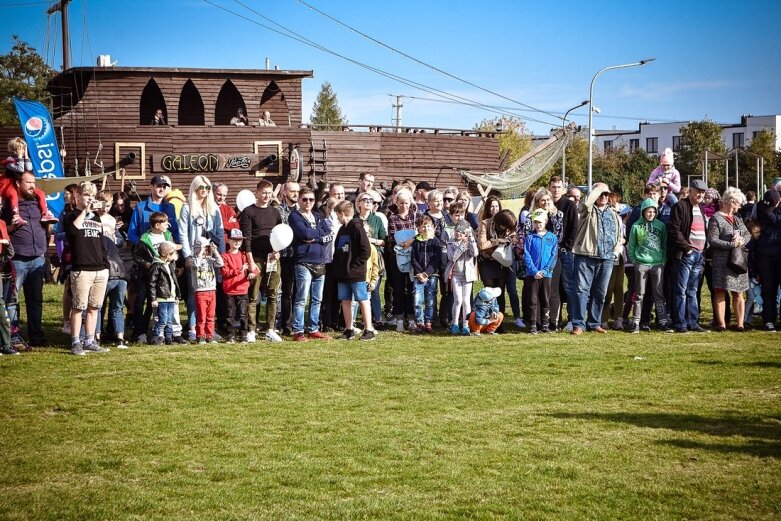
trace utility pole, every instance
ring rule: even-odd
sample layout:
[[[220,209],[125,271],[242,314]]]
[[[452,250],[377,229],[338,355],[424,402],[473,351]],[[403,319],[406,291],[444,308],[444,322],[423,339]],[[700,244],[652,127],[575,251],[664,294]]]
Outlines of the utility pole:
[[[70,47],[68,15],[67,6],[73,0],[61,0],[50,7],[46,13],[50,15],[58,11],[61,11],[62,35],[62,50],[63,72],[71,67],[70,58]]]
[[[402,114],[403,103],[402,102],[404,96],[400,95],[395,95],[396,103],[391,106],[396,110],[396,117],[391,121],[395,123],[396,131],[398,134],[401,130]]]

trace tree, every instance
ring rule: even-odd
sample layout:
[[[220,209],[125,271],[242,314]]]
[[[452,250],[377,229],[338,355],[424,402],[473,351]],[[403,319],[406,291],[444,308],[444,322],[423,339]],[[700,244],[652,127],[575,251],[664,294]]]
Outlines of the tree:
[[[717,123],[707,120],[692,122],[681,128],[680,150],[675,165],[681,175],[681,180],[684,186],[689,175],[700,175],[702,171],[702,160],[705,150],[721,154],[726,154],[726,147],[722,137],[722,127]],[[724,168],[715,167],[715,164],[708,164],[709,175],[708,184],[712,186],[724,186]]]
[[[776,136],[774,132],[765,129],[759,132],[752,140],[746,149],[750,152],[764,158],[764,170],[766,179],[771,179],[779,175],[779,167],[781,167],[777,162],[779,155],[775,148],[776,140]]]
[[[474,129],[478,131],[491,132],[496,132],[497,127],[504,132],[498,133],[499,148],[502,155],[507,151],[509,152],[506,163],[509,164],[515,161],[531,150],[531,138],[527,132],[525,124],[522,120],[514,117],[504,116],[491,119],[486,119],[475,125]]]
[[[14,46],[6,55],[0,55],[0,126],[18,126],[18,120],[12,100],[13,96],[39,101],[48,105],[50,97],[46,89],[47,82],[55,75],[55,71],[49,67],[35,49],[20,39],[17,35],[13,35]]]
[[[337,97],[328,81],[324,81],[313,106],[312,114],[310,117],[310,123],[314,125],[325,126],[329,128],[336,127],[340,127],[348,124],[347,119],[343,116],[339,107]]]

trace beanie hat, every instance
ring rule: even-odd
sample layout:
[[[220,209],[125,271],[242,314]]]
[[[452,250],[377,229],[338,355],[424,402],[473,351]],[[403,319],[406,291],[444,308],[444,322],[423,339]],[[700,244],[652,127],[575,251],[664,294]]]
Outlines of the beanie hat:
[[[674,157],[673,152],[671,148],[666,148],[660,158],[660,165],[668,165],[672,166],[674,163]]]

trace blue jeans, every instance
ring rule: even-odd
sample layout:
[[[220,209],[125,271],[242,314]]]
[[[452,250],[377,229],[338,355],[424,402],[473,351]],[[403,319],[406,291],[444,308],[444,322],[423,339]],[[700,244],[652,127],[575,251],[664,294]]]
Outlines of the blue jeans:
[[[20,288],[24,290],[28,334],[30,342],[34,344],[45,344],[45,338],[42,326],[42,320],[44,269],[44,257],[36,257],[31,260],[12,260],[16,277],[15,287],[16,291],[15,298],[6,300],[8,316],[12,331],[17,331],[19,324],[18,297]]]
[[[608,285],[613,268],[613,259],[603,259],[574,255],[574,269],[576,288],[576,294],[572,297],[571,318],[573,327],[584,329],[587,325],[590,330],[600,326],[600,322]],[[585,316],[588,310],[588,317]]]
[[[371,298],[371,309],[372,315],[374,322],[380,322],[382,315],[382,308],[380,290],[381,285],[383,277],[384,276],[380,276],[374,289],[371,293],[370,300]]]
[[[573,310],[576,293],[576,288],[574,270],[574,255],[571,251],[559,252],[559,257],[561,265],[561,285],[564,292],[564,296],[567,307],[568,320],[572,321]],[[552,290],[558,290],[557,287]],[[562,316],[563,319],[563,311]]]
[[[307,295],[311,295],[310,303],[309,318],[306,328],[307,332],[315,332],[319,330],[319,319],[325,275],[313,278],[312,273],[303,264],[295,264],[294,271],[296,289],[293,306],[292,333],[303,333],[305,329],[305,312]]]
[[[437,287],[438,277],[429,277],[425,283],[421,283],[415,279],[414,284],[414,303],[416,320],[417,324],[431,324],[434,312],[434,304],[437,293]]]
[[[153,331],[154,337],[158,338],[164,335],[167,340],[173,337],[173,329],[172,327],[176,302],[159,302],[157,312],[157,321],[154,326]]]
[[[107,282],[106,295],[109,299],[108,312],[108,316],[111,323],[111,331],[115,336],[124,335],[125,323],[123,310],[125,297],[127,289],[127,281],[123,279],[111,279]],[[100,334],[102,329],[103,308],[98,310],[98,315],[96,333]]]
[[[679,330],[695,329],[699,327],[699,309],[697,297],[700,279],[703,273],[704,265],[703,253],[694,251],[675,261],[675,283],[673,297],[673,323],[675,328]]]

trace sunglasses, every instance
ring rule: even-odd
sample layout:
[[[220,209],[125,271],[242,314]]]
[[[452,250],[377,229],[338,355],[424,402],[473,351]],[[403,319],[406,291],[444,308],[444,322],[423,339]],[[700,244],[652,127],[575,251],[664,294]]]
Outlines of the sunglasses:
[[[364,198],[363,200],[362,198],[360,202],[364,203],[369,202],[374,203],[373,199],[369,198]]]
[[[660,186],[660,190],[664,190],[665,191],[669,190],[669,187],[665,186]]]
[[[302,202],[314,202],[315,200],[314,198],[304,197],[298,199]]]
[[[452,202],[456,199],[452,198],[446,198],[448,197],[442,199],[444,200],[442,201],[447,202]]]
[[[200,190],[204,190],[211,191],[211,186],[206,185],[202,185],[197,188]]]

